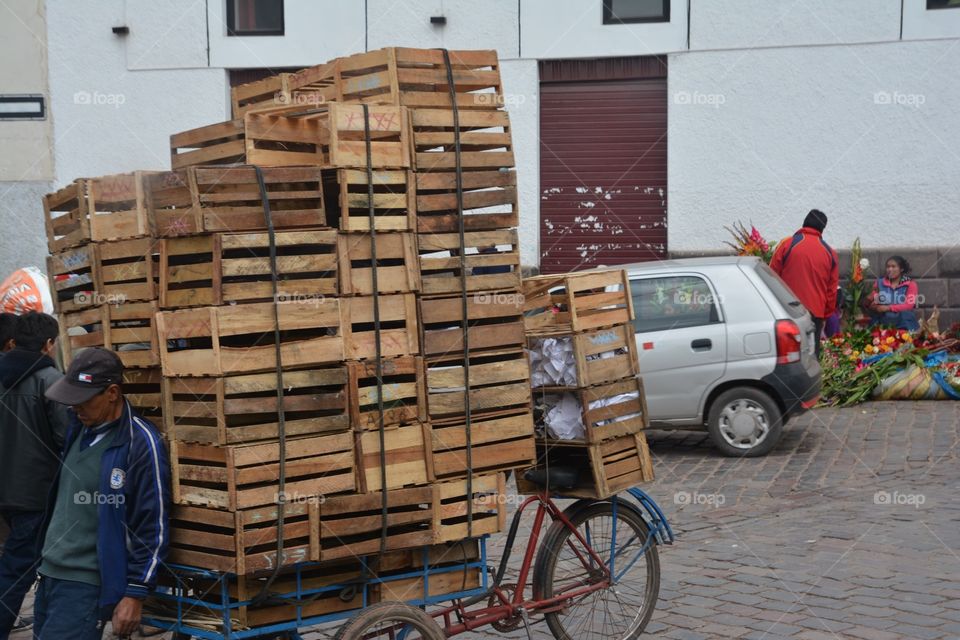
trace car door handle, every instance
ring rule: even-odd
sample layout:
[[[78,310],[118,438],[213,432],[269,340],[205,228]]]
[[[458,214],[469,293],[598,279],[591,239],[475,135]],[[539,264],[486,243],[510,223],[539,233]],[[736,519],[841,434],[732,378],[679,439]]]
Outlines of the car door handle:
[[[712,349],[712,341],[709,339],[698,339],[691,342],[691,349],[699,351],[706,351]]]

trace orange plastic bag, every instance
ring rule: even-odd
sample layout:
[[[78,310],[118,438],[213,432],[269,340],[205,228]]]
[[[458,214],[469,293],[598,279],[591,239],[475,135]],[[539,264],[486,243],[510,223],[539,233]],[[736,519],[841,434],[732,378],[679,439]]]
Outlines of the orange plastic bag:
[[[47,277],[41,270],[35,267],[25,267],[14,272],[0,284],[0,311],[20,315],[29,311],[35,311],[53,314],[53,305]]]

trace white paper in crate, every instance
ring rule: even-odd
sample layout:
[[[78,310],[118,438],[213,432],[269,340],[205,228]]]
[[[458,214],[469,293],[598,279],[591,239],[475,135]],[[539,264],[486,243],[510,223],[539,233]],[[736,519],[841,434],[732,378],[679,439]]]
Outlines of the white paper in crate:
[[[544,425],[550,438],[564,440],[575,440],[584,439],[586,434],[585,427],[582,418],[582,406],[575,393],[566,392],[558,394],[546,394],[542,397]],[[620,404],[639,398],[639,391],[632,392],[598,399],[589,403],[589,410]],[[635,412],[597,423],[597,427],[637,417],[640,412]]]
[[[535,340],[530,347],[531,381],[533,387],[556,386],[577,386],[577,380],[576,361],[574,351],[573,338],[562,336]],[[615,349],[586,357],[587,360],[610,358],[623,351],[623,349]]]

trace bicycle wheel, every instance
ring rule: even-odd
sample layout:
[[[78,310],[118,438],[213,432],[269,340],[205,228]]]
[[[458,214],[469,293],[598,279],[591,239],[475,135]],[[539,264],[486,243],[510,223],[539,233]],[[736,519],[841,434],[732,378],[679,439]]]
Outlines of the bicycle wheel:
[[[572,596],[563,609],[545,614],[546,623],[557,640],[582,640],[593,638],[632,640],[641,634],[652,616],[659,592],[660,570],[657,546],[652,543],[641,553],[649,537],[648,525],[636,511],[621,504],[617,510],[615,527],[612,502],[599,502],[569,514],[571,523],[601,559],[610,567],[612,546],[617,546],[613,561],[614,585],[579,596]],[[593,560],[571,530],[556,520],[549,530],[538,553],[533,578],[533,592],[535,600],[545,600],[606,579],[606,572]]]
[[[396,602],[383,602],[368,607],[346,622],[335,635],[334,640],[372,640],[376,639],[399,640],[444,640],[445,636],[441,628],[436,621],[423,611],[410,605]]]

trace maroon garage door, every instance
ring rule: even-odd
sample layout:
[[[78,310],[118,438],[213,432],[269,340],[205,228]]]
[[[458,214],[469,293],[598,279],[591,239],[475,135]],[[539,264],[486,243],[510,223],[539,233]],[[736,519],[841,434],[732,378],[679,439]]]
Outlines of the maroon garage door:
[[[541,269],[545,274],[661,258],[666,256],[667,101],[666,60],[654,57],[639,58],[541,62],[540,70],[540,237]]]

